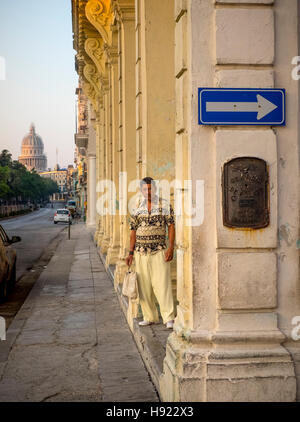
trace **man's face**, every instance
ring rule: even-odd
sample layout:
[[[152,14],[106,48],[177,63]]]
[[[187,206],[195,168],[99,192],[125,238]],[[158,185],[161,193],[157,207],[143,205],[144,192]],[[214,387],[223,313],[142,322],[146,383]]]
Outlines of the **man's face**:
[[[153,186],[150,184],[145,184],[145,182],[142,186],[141,191],[145,199],[151,200],[155,195],[156,189],[154,185]]]

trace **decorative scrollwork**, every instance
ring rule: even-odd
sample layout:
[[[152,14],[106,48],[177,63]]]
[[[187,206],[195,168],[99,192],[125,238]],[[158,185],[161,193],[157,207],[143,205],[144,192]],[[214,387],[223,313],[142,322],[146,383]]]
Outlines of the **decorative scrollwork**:
[[[99,1],[94,1],[91,5],[91,11],[93,15],[99,15],[103,12],[104,8],[103,4]]]
[[[91,83],[87,82],[86,80],[82,80],[82,87],[85,94],[87,96],[91,103],[93,107],[95,112],[98,112],[99,110],[99,105],[97,93],[95,91]]]
[[[103,56],[104,56],[103,43],[102,38],[101,40],[96,38],[88,38],[85,42],[85,50],[91,59],[92,59],[96,66],[100,74],[104,74],[105,70],[105,60]]]
[[[89,0],[86,6],[85,10],[86,16],[89,21],[98,31],[102,37],[105,43],[109,43],[109,27],[112,20],[111,4],[111,0]]]
[[[96,93],[99,94],[101,93],[100,86],[100,76],[94,64],[86,64],[83,71],[85,77],[92,85]]]

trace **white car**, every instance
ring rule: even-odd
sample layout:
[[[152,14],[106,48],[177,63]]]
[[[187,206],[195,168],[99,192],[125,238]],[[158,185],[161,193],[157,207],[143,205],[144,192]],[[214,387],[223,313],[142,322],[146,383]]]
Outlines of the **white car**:
[[[56,224],[59,222],[69,223],[72,224],[70,211],[66,209],[57,209],[55,214],[54,217],[54,224]]]

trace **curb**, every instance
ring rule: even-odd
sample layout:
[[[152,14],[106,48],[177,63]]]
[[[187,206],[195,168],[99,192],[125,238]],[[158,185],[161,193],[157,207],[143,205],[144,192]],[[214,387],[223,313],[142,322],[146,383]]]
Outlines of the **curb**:
[[[166,354],[165,348],[163,348],[161,342],[158,341],[155,331],[152,326],[141,328],[138,324],[138,320],[133,318],[133,328],[131,328],[127,318],[128,306],[128,299],[122,295],[120,286],[113,290],[116,292],[120,305],[132,334],[138,350],[141,356],[145,366],[161,400],[162,400],[160,392],[160,380],[163,370],[163,360]],[[106,255],[102,254],[98,247],[97,248],[98,256],[104,266],[114,288],[114,273],[115,265],[110,265],[107,269],[105,266],[105,261]],[[90,232],[92,239],[94,238],[91,232]],[[170,335],[171,332],[167,331]],[[93,241],[95,245],[94,239]]]

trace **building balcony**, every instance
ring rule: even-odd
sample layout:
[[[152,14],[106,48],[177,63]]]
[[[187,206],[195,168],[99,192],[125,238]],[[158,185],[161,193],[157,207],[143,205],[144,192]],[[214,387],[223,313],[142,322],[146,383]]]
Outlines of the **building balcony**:
[[[84,134],[80,134],[78,133],[74,135],[75,141],[76,146],[79,148],[87,148],[88,144],[88,135]]]

